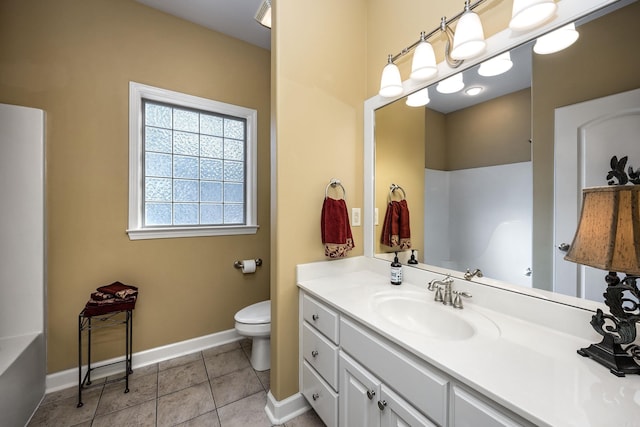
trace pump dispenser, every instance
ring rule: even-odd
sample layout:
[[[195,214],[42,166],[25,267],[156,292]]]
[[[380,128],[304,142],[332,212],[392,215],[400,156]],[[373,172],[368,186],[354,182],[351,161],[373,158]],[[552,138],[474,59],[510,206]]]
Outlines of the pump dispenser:
[[[415,257],[414,250],[411,250],[411,255],[409,261],[408,259],[408,264],[413,265],[419,264],[416,258]]]
[[[391,279],[390,281],[392,285],[400,285],[402,282],[403,271],[402,270],[402,265],[399,261],[398,259],[397,252],[395,252],[394,260],[391,264]]]

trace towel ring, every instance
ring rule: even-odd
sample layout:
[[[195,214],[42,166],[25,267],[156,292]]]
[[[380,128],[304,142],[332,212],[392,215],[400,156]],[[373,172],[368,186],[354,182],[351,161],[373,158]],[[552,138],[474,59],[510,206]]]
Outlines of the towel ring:
[[[344,187],[341,183],[340,180],[335,179],[331,179],[330,183],[326,186],[325,193],[325,200],[328,196],[328,193],[329,187],[334,188],[338,186],[342,189],[343,195],[343,199],[346,199],[346,191]]]
[[[389,199],[392,200],[393,200],[393,194],[396,190],[400,190],[402,193],[402,200],[406,199],[406,194],[403,188],[400,186],[392,183],[390,187],[389,195]]]

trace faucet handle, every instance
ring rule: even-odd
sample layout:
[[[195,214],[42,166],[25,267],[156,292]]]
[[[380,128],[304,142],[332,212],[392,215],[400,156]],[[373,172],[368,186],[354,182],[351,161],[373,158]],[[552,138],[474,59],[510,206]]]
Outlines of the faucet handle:
[[[453,302],[453,307],[455,308],[462,309],[463,305],[461,297],[470,298],[473,296],[470,293],[462,291],[451,291],[456,295]]]
[[[436,290],[434,298],[434,301],[439,302],[443,302],[442,288],[440,286],[436,286]]]

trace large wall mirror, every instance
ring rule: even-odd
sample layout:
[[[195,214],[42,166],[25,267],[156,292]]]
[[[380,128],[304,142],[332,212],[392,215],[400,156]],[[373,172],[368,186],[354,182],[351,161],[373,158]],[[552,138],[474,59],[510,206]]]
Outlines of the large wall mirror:
[[[370,120],[376,129],[365,129],[365,137],[372,138],[373,152],[364,159],[373,165],[372,204],[377,212],[371,219],[368,253],[387,259],[394,249],[381,243],[381,229],[388,201],[406,196],[411,216],[411,242],[420,263],[417,267],[461,275],[467,270],[481,269],[485,277],[476,280],[490,284],[504,282],[511,289],[518,286],[535,295],[531,289],[558,290],[554,283],[554,260],[562,255],[554,240],[554,179],[562,179],[565,170],[554,161],[555,113],[559,108],[640,88],[640,55],[635,54],[640,35],[633,23],[640,14],[640,3],[632,1],[603,2],[601,6],[574,16],[580,38],[566,50],[550,55],[538,55],[532,52],[534,40],[517,42],[509,51],[513,67],[500,76],[486,77],[478,74],[479,63],[462,71],[464,88],[452,94],[442,94],[437,89],[437,82],[427,86],[430,102],[424,107],[409,107],[403,97],[378,108],[371,102]],[[559,290],[566,294],[601,301],[602,290],[596,290],[592,295],[580,295],[579,286],[577,292]],[[640,147],[636,142],[629,155],[634,167],[640,166]],[[602,158],[602,186],[610,160]],[[464,91],[475,87],[480,88],[480,94],[470,95]],[[402,187],[402,191],[390,191],[392,183]],[[579,206],[571,208],[577,221]],[[400,255],[406,261],[411,253],[407,251]],[[566,234],[573,235],[575,227]]]

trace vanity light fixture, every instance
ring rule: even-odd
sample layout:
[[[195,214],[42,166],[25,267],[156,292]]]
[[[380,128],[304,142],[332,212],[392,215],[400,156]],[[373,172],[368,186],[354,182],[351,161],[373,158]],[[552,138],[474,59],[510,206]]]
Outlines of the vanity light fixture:
[[[264,0],[255,15],[255,20],[265,27],[270,28],[272,24],[271,19],[271,0]]]
[[[475,96],[479,94],[483,91],[483,88],[475,86],[476,87],[471,87],[465,90],[465,93],[470,96]]]
[[[637,336],[636,324],[640,319],[640,291],[637,285],[640,276],[640,185],[623,185],[587,188],[583,189],[583,202],[581,215],[576,234],[564,260],[608,271],[605,280],[607,284],[604,296],[610,314],[606,314],[599,308],[593,316],[590,323],[596,332],[604,337],[601,342],[578,350],[578,354],[592,359],[609,369],[612,374],[623,377],[627,374],[640,374],[640,364],[633,359],[640,361],[640,346],[633,344]],[[620,272],[626,275],[625,279],[620,279],[615,272]]]
[[[428,90],[428,87],[420,90],[414,93],[410,94],[407,98],[405,102],[407,106],[414,107],[419,107],[427,105],[430,101]]]
[[[513,0],[512,17],[508,27],[515,31],[524,31],[535,28],[546,22],[552,17],[556,10],[557,6],[554,0]]]
[[[454,36],[453,47],[450,53],[451,58],[457,60],[461,60],[473,58],[477,56],[485,50],[486,46],[482,24],[478,14],[470,10],[470,5],[469,0],[465,1],[465,10],[458,22]]]
[[[550,54],[558,52],[572,45],[579,38],[579,34],[575,27],[575,23],[570,23],[538,38],[533,48],[534,52],[538,54]]]
[[[511,60],[510,52],[507,51],[499,55],[480,64],[480,66],[478,70],[478,74],[485,77],[489,77],[499,75],[504,73],[513,67],[513,63]]]
[[[401,76],[398,67],[393,62],[392,54],[388,56],[388,64],[384,67],[382,75],[379,93],[381,97],[394,97],[402,94],[403,90]]]
[[[439,82],[436,87],[437,91],[444,94],[449,94],[457,92],[461,90],[464,86],[463,76],[462,73],[458,73],[450,77]]]
[[[469,59],[478,55],[484,50],[486,45],[480,20],[477,14],[472,11],[487,0],[478,0],[472,3],[466,0],[464,10],[450,19],[442,18],[439,26],[428,33],[422,31],[418,40],[395,55],[390,54],[382,75],[379,95],[383,97],[394,97],[402,94],[401,77],[399,86],[395,78],[395,71],[389,71],[391,64],[397,69],[394,62],[400,58],[415,50],[412,65],[411,78],[415,81],[425,81],[437,74],[437,66],[432,46],[427,40],[439,32],[444,32],[448,38],[445,48],[445,58],[448,64],[453,68],[460,66],[465,59]],[[455,35],[449,25],[459,20]],[[391,72],[393,76],[392,83],[389,83],[388,76]],[[453,51],[457,57],[453,58]],[[400,92],[396,89],[400,86]],[[460,35],[456,36],[458,30]]]

